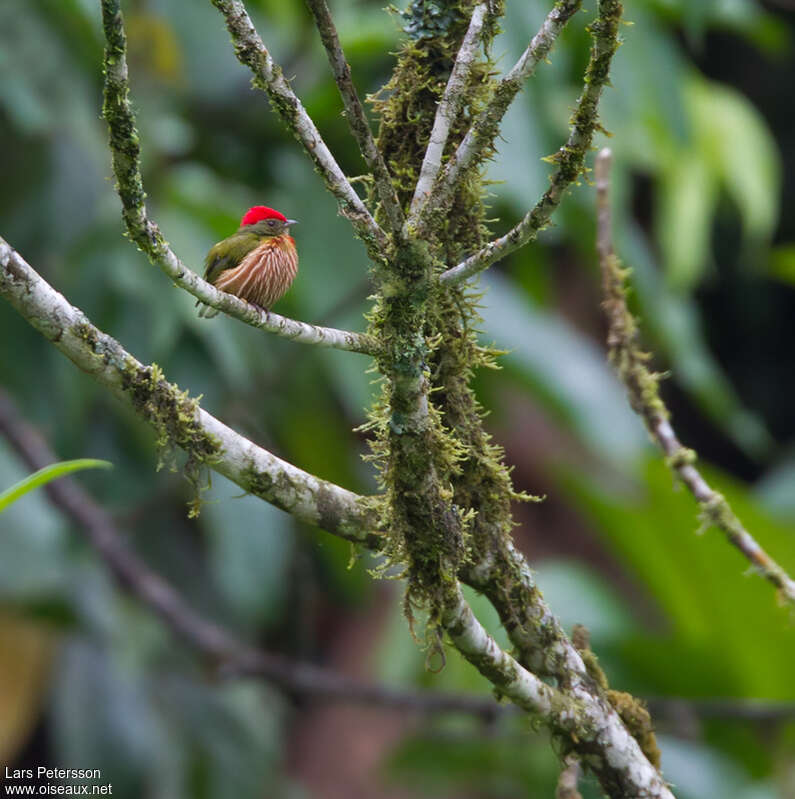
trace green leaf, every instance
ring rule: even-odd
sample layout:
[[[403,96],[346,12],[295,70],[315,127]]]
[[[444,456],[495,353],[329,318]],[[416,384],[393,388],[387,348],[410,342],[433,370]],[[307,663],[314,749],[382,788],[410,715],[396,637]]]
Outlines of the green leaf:
[[[716,176],[720,178],[726,190],[740,211],[745,234],[753,238],[766,238],[771,234],[778,218],[781,166],[775,142],[762,116],[749,100],[732,88],[697,79],[690,82],[686,94],[698,150],[709,162]]]
[[[717,185],[714,176],[699,153],[689,152],[680,155],[661,176],[660,209],[657,218],[658,236],[663,253],[669,284],[676,289],[690,289],[697,283],[703,274],[709,257],[711,225],[716,201]]]
[[[101,468],[105,469],[112,468],[113,464],[107,461],[92,459],[76,459],[52,464],[37,471],[12,486],[0,495],[0,512],[24,495],[30,491],[53,480],[76,471],[94,468]]]
[[[628,689],[686,696],[764,697],[777,700],[791,697],[791,663],[795,653],[795,642],[786,611],[777,605],[775,588],[753,572],[748,563],[717,528],[696,536],[698,507],[687,491],[677,490],[670,472],[659,459],[651,459],[638,470],[638,484],[634,491],[615,493],[577,476],[566,481],[574,499],[591,518],[613,552],[653,598],[667,624],[660,629],[627,637],[620,652],[634,683]],[[759,544],[791,574],[795,568],[795,549],[791,529],[766,513],[746,487],[702,463],[699,468],[712,486],[723,494]]]

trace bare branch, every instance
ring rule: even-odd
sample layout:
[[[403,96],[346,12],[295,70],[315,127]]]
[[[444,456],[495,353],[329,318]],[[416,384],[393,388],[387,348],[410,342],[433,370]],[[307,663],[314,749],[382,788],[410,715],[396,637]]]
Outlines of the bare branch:
[[[241,0],[211,0],[224,17],[239,61],[252,71],[254,86],[266,92],[273,108],[300,142],[323,178],[328,189],[337,199],[341,213],[348,219],[364,243],[371,258],[376,262],[384,261],[388,248],[387,236],[373,218],[342,171],[301,102],[291,89],[280,68],[273,60],[258,34]]]
[[[547,223],[558,206],[566,190],[583,172],[586,154],[590,148],[594,133],[598,127],[598,105],[603,89],[607,85],[612,58],[618,46],[618,28],[623,6],[616,0],[600,0],[597,20],[590,26],[593,42],[590,61],[585,76],[585,87],[578,101],[572,120],[572,129],[566,144],[551,159],[559,164],[551,178],[551,185],[533,209],[513,228],[505,235],[491,242],[460,264],[443,272],[440,278],[444,283],[454,284],[464,281],[534,239]]]
[[[486,106],[475,119],[463,140],[437,180],[438,169],[431,178],[437,182],[433,187],[422,185],[423,193],[433,197],[433,211],[445,213],[462,176],[495,141],[503,116],[525,82],[533,73],[538,63],[547,57],[562,29],[581,6],[582,0],[558,0],[518,61],[496,86]],[[431,210],[420,207],[418,229],[423,230]],[[415,202],[422,201],[415,192]]]
[[[96,328],[79,309],[72,306],[28,265],[4,240],[0,237],[0,292],[32,326],[38,330],[80,368],[129,406],[171,444],[183,448],[192,464],[204,464],[227,477],[247,491],[290,513],[299,520],[315,525],[347,540],[378,548],[379,536],[368,531],[375,529],[375,515],[364,498],[306,472],[279,458],[240,435],[201,408],[197,401],[164,379],[158,367],[142,365],[114,339]]]
[[[204,303],[220,310],[254,327],[299,342],[373,355],[377,350],[377,343],[367,335],[317,326],[260,310],[241,299],[215,288],[182,263],[168,245],[158,227],[147,215],[140,165],[140,149],[134,115],[128,98],[129,90],[126,57],[126,38],[118,0],[102,0],[102,10],[107,45],[105,55],[105,98],[103,112],[109,127],[113,167],[123,208],[123,217],[130,237],[149,258],[176,284]]]
[[[415,226],[425,204],[432,198],[435,204],[439,199],[432,189],[440,171],[442,158],[452,124],[462,110],[472,72],[472,66],[480,51],[481,34],[488,10],[488,3],[484,2],[478,4],[474,9],[469,26],[458,53],[443,95],[438,105],[431,133],[410,207],[407,227]]]
[[[382,155],[376,145],[362,105],[352,80],[350,68],[345,58],[336,28],[325,0],[306,0],[313,15],[343,102],[349,126],[364,159],[374,178],[377,192],[393,233],[399,234],[403,224],[403,213],[387,167]]]
[[[670,415],[659,394],[659,376],[648,369],[649,354],[639,349],[637,323],[627,306],[625,283],[628,273],[621,265],[613,250],[608,192],[611,152],[604,148],[596,159],[596,178],[598,205],[598,238],[597,245],[602,273],[604,299],[603,304],[608,321],[608,344],[610,360],[627,390],[631,406],[641,417],[653,439],[666,456],[666,463],[690,491],[701,508],[700,517],[705,526],[714,525],[724,532],[727,538],[748,560],[760,575],[777,587],[781,596],[795,604],[795,582],[762,548],[744,527],[722,495],[711,488],[695,466],[696,452],[681,445],[669,421]]]

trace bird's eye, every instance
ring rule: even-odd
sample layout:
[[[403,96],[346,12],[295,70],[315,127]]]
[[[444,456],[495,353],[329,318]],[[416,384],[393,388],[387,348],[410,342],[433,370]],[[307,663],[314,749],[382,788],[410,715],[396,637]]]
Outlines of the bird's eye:
[[[277,220],[273,219],[268,220],[269,227],[275,227],[277,222]]]

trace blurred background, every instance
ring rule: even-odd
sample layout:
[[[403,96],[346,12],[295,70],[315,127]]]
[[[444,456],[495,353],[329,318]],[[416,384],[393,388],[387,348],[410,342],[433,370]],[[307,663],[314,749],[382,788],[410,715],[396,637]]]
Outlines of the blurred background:
[[[505,445],[518,488],[548,497],[543,504],[518,507],[516,537],[563,624],[585,623],[612,685],[655,700],[664,771],[681,799],[795,797],[795,631],[792,614],[714,529],[699,536],[694,501],[674,484],[606,364],[594,239],[594,190],[584,182],[566,198],[553,226],[535,243],[491,269],[485,282],[483,338],[509,350],[501,371],[476,376],[491,431]],[[786,0],[633,0],[601,114],[616,158],[613,205],[617,249],[632,270],[633,300],[656,368],[671,372],[662,388],[682,440],[701,454],[705,470],[766,550],[795,573],[795,213],[795,9]],[[38,491],[0,516],[0,763],[14,767],[98,768],[118,797],[391,797],[550,797],[559,769],[547,735],[514,718],[487,724],[465,716],[429,717],[286,698],[259,680],[222,681],[143,607],[122,592],[86,542]],[[142,361],[155,361],[212,413],[283,458],[360,493],[375,490],[358,426],[372,394],[367,358],[284,342],[229,319],[199,320],[191,297],[177,289],[124,238],[102,119],[99,4],[90,0],[3,0],[0,11],[0,233],[53,285]],[[349,547],[213,477],[199,519],[186,518],[192,489],[178,470],[158,470],[153,432],[59,354],[5,304],[0,304],[0,383],[62,458],[104,457],[116,468],[76,477],[112,515],[133,549],[185,593],[195,608],[269,650],[391,685],[487,693],[485,681],[452,654],[441,674],[429,674],[399,612],[400,585],[371,579],[367,557],[349,566]],[[368,291],[366,257],[309,164],[236,60],[219,14],[196,0],[126,1],[133,97],[140,127],[150,211],[181,258],[198,271],[209,246],[234,231],[247,206],[266,203],[301,221],[294,231],[301,258],[300,276],[276,310],[299,319],[361,330]],[[589,0],[508,114],[490,176],[495,235],[515,223],[544,190],[551,167],[540,159],[560,147],[587,59],[594,0]],[[250,1],[260,32],[347,172],[362,173],[317,36],[302,2]],[[389,76],[402,21],[379,1],[335,0],[332,7],[360,93],[375,92]],[[509,0],[505,31],[493,47],[500,68],[508,69],[548,12],[548,3]],[[0,439],[0,490],[29,471]],[[493,613],[474,595],[476,609],[502,642]],[[763,714],[743,719],[747,700],[764,700]],[[722,699],[720,719],[701,702]]]

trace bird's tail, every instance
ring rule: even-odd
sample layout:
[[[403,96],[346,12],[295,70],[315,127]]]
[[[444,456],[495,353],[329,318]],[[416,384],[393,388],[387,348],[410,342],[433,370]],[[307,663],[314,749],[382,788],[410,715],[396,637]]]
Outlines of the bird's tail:
[[[198,316],[202,318],[211,318],[215,316],[219,313],[218,309],[212,307],[197,301],[195,306],[199,307]]]

